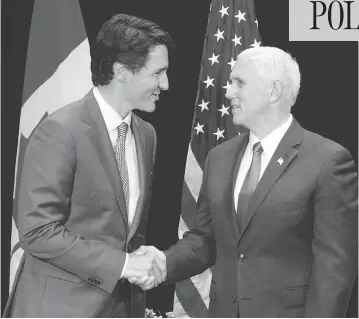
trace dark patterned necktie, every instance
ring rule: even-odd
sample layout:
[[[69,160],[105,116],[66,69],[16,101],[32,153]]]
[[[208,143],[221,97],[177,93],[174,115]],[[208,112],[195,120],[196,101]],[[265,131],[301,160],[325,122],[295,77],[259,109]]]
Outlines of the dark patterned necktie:
[[[117,141],[116,139],[115,151],[116,159],[121,178],[124,196],[125,196],[126,207],[126,211],[128,212],[129,198],[129,183],[128,170],[126,161],[125,150],[125,145],[128,126],[127,123],[123,122],[117,127],[118,132]]]
[[[245,220],[245,216],[248,206],[249,202],[256,187],[259,179],[261,167],[261,153],[264,152],[260,142],[253,145],[253,155],[251,165],[248,171],[244,181],[238,197],[237,214],[237,218],[238,224],[240,231],[243,230],[243,225]]]

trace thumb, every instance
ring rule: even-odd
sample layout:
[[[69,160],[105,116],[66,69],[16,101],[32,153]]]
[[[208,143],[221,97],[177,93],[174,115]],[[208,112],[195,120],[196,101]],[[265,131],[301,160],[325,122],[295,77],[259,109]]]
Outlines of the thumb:
[[[128,281],[132,284],[134,284],[138,281],[137,277],[131,277],[129,279],[128,277]]]
[[[146,248],[144,246],[140,246],[134,253],[136,253],[134,254],[138,256],[142,255],[145,255],[147,252]]]

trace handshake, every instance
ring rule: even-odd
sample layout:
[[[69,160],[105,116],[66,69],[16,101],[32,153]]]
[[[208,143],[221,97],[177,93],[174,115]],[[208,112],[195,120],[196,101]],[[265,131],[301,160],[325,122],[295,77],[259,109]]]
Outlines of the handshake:
[[[156,287],[166,279],[167,273],[166,257],[164,253],[153,246],[141,246],[140,248],[133,252],[129,254],[127,262],[126,267],[123,274],[123,278],[125,278],[132,284],[136,284],[144,290],[148,290]]]

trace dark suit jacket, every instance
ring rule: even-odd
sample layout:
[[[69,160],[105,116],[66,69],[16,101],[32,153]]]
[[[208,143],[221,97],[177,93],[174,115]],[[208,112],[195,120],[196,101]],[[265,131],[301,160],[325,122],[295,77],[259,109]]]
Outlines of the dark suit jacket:
[[[202,272],[214,264],[210,296],[209,317],[236,317],[238,313],[242,317],[344,317],[357,269],[357,176],[356,167],[348,151],[336,143],[304,129],[294,119],[292,124],[282,139],[262,177],[250,201],[245,222],[239,229],[234,208],[233,192],[238,170],[248,139],[248,134],[243,134],[224,143],[210,151],[206,160],[201,191],[199,197],[195,228],[185,234],[184,238],[166,252],[169,281],[178,281]],[[283,161],[282,166],[276,161],[281,157]]]
[[[126,252],[132,252],[145,242],[145,230],[149,206],[156,145],[156,135],[152,126],[133,114],[131,126],[135,141],[137,154],[140,192],[134,219],[129,228],[121,181],[112,145],[101,112],[91,90],[84,98],[57,111],[48,117],[34,130],[26,150],[19,191],[19,207],[17,221],[21,246],[25,252],[4,316],[23,317],[85,317],[112,316],[115,305],[122,316],[144,316],[145,300],[143,291],[120,278],[124,265]]]

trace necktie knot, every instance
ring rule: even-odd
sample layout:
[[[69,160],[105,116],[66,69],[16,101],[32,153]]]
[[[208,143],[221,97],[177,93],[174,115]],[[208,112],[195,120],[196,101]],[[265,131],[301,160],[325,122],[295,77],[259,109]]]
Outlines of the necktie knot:
[[[122,122],[117,128],[118,133],[118,137],[125,137],[127,133],[128,126],[126,122]]]
[[[253,147],[253,153],[257,153],[256,152],[260,154],[264,151],[263,150],[262,146],[260,142],[258,142],[254,144]]]

